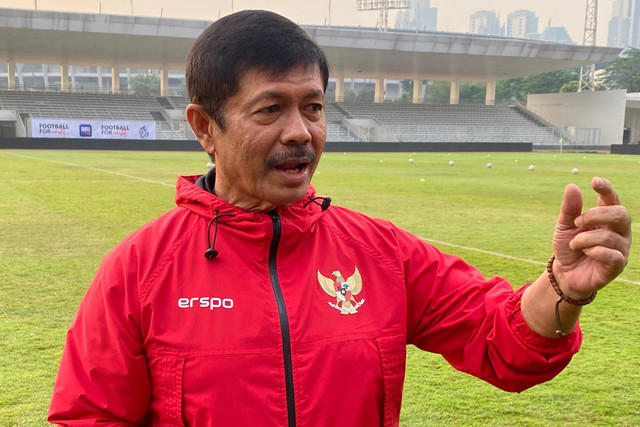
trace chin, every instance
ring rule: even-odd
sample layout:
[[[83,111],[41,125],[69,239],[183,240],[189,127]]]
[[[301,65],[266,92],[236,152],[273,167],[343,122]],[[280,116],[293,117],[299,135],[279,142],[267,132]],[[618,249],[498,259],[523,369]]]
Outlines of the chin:
[[[284,207],[290,205],[303,199],[306,195],[308,186],[305,186],[304,189],[293,189],[280,193],[276,195],[272,198],[274,204],[278,207]]]

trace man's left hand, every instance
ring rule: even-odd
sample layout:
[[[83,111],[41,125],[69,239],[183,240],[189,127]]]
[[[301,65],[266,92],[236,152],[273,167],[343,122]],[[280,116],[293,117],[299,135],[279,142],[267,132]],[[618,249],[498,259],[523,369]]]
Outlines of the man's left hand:
[[[597,206],[582,213],[582,195],[577,186],[571,184],[566,187],[560,215],[556,227],[553,239],[553,247],[556,258],[553,268],[554,274],[564,294],[575,299],[584,299],[605,286],[619,275],[627,264],[631,242],[631,220],[628,212],[620,203],[618,195],[609,181],[601,178],[594,177],[591,182],[593,190],[598,193]]]

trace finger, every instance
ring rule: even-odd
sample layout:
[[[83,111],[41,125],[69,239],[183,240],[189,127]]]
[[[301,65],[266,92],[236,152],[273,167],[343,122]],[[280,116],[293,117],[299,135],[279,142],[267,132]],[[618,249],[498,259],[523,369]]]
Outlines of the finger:
[[[589,248],[600,246],[607,248],[616,250],[622,253],[625,258],[628,258],[630,247],[629,239],[624,237],[619,234],[607,229],[598,229],[589,231],[582,232],[575,236],[569,244],[570,248],[573,250],[583,251]]]
[[[565,189],[564,196],[561,207],[557,225],[562,228],[574,228],[575,226],[574,221],[581,215],[582,207],[582,195],[578,187],[573,184],[569,184]]]
[[[616,275],[610,279],[612,280],[616,276],[622,272],[627,264],[627,258],[620,252],[614,249],[607,248],[600,246],[594,246],[596,247],[586,248],[583,252],[588,257],[606,266],[609,271]]]
[[[620,205],[615,205],[611,206],[603,206],[589,209],[582,214],[575,222],[577,227],[583,227],[588,229],[598,227],[606,227],[624,236],[629,236],[631,232],[631,219],[627,209]]]
[[[604,178],[594,177],[591,183],[593,188],[598,194],[598,198],[597,205],[600,206],[615,205],[619,205],[620,202],[618,194],[610,182]]]

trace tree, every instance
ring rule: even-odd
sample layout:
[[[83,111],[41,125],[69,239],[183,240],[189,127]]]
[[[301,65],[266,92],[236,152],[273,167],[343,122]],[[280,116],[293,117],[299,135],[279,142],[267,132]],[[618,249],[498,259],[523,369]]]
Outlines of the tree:
[[[486,83],[476,82],[465,82],[460,85],[460,99],[477,99],[484,100],[486,96]]]
[[[604,82],[605,86],[610,89],[625,89],[629,92],[640,92],[640,49],[635,49],[629,48],[623,52],[621,56],[615,60],[607,72]]]
[[[355,99],[359,102],[374,102],[375,88],[373,85],[369,85],[371,86],[366,86],[361,89],[357,94],[357,99]]]
[[[157,75],[149,74],[138,74],[129,79],[129,89],[137,95],[155,95],[159,94],[160,90],[160,79]]]
[[[580,82],[577,80],[572,80],[571,82],[564,84],[560,90],[561,93],[572,92],[576,92],[578,91],[580,86]]]
[[[404,94],[406,93],[412,96],[413,92],[413,80],[409,79],[404,79],[400,81],[400,83],[402,87],[402,93]]]
[[[562,92],[563,88],[567,91],[573,88],[572,82],[579,79],[578,71],[574,69],[569,70],[562,70],[500,81],[497,83],[496,94],[496,99],[516,100],[520,102],[525,102],[528,94],[555,93]]]
[[[496,99],[500,99],[523,102],[526,98],[523,88],[523,78],[513,78],[506,80],[498,81],[496,87]]]
[[[357,100],[357,96],[356,92],[352,89],[350,88],[345,88],[344,91],[344,101],[347,102],[353,102]]]
[[[425,95],[425,100],[432,102],[448,102],[450,95],[450,82],[446,81],[428,81],[426,86]]]
[[[571,69],[573,70],[562,70],[550,72],[524,77],[524,83],[523,88],[525,93],[529,94],[554,93],[559,93],[563,86],[574,80],[579,80],[578,70]]]
[[[409,101],[413,99],[413,80],[409,79],[405,79],[400,81],[402,89],[402,93],[400,99],[402,101]]]

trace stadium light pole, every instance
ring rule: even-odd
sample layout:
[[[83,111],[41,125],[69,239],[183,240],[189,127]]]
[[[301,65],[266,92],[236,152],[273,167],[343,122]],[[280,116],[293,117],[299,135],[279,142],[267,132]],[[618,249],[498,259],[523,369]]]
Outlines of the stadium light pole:
[[[388,27],[388,11],[391,9],[406,9],[411,7],[411,0],[356,0],[356,7],[357,11],[365,11],[378,10],[380,15],[379,22],[379,27],[380,31],[387,31]]]
[[[596,46],[597,16],[598,0],[587,0],[584,32],[583,45],[588,46]],[[595,91],[595,64],[584,66],[582,66],[580,70],[580,79],[578,92],[587,91]]]

